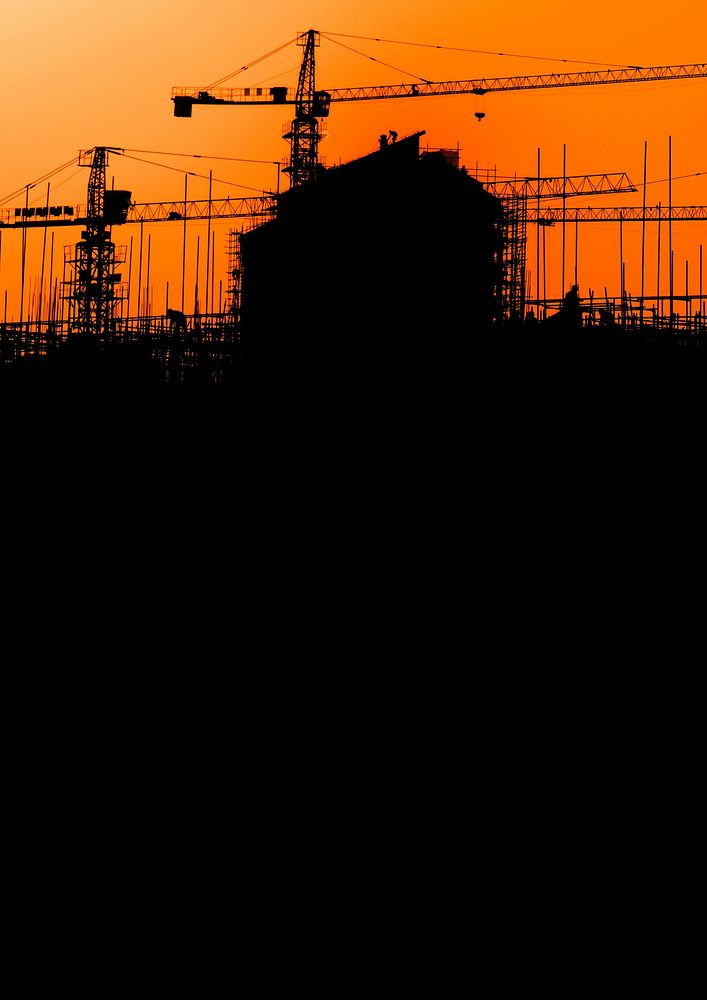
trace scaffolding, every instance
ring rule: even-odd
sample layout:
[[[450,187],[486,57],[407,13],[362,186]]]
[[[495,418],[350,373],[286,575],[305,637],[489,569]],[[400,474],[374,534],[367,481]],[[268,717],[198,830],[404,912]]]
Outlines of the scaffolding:
[[[227,235],[228,242],[227,247],[228,269],[227,280],[227,310],[233,317],[237,328],[239,324],[241,307],[242,271],[242,260],[240,240],[243,228],[230,230]]]
[[[507,323],[522,320],[525,314],[525,285],[527,234],[527,200],[518,190],[501,198],[502,206],[502,218],[503,274],[501,294],[503,321]]]
[[[69,327],[73,332],[80,334],[98,334],[109,338],[114,331],[116,304],[127,301],[127,285],[116,271],[116,265],[126,263],[127,247],[116,247],[105,233],[100,240],[87,234],[77,245],[64,247],[64,265],[67,276],[62,283],[63,298],[67,304],[67,316]]]

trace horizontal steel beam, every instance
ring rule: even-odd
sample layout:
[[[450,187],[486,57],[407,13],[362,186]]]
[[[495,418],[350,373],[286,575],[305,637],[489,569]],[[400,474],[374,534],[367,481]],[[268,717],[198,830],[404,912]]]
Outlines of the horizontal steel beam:
[[[526,219],[530,223],[552,224],[564,222],[628,222],[707,221],[707,206],[674,206],[669,210],[667,206],[660,205],[656,206],[646,206],[645,213],[641,206],[634,206],[615,208],[594,207],[570,208],[564,210],[560,207],[544,207],[539,210],[529,206]]]
[[[273,217],[276,211],[276,199],[274,195],[265,195],[256,197],[194,200],[185,202],[162,202],[133,204],[129,207],[126,223],[173,221],[228,218]],[[39,218],[13,217],[8,210],[0,218],[0,228],[13,228],[20,229],[77,226],[87,227],[88,221],[85,206],[78,206],[74,216],[61,219],[46,217]]]
[[[516,76],[501,78],[483,78],[472,80],[410,83],[367,87],[337,88],[328,90],[332,103],[352,101],[413,97],[445,96],[467,94],[482,95],[494,92],[576,87],[603,84],[615,84],[688,79],[707,77],[707,63],[673,65],[654,67],[632,67],[594,71]]]

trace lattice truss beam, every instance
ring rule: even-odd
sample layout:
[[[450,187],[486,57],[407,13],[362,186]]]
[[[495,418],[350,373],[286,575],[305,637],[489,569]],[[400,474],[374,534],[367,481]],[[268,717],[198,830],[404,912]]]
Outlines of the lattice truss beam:
[[[498,78],[488,77],[456,81],[408,83],[361,87],[337,88],[316,92],[326,96],[327,104],[354,101],[458,95],[470,94],[479,96],[497,92],[577,87],[599,85],[690,79],[707,77],[707,63],[695,64],[681,64],[652,67],[633,67],[574,72],[513,76]],[[207,90],[189,87],[173,87],[171,96],[180,110],[192,104],[239,105],[264,104],[297,104],[296,91],[287,87],[255,88],[211,88]],[[188,116],[189,112],[184,110],[177,116]]]
[[[607,208],[601,207],[572,207],[568,209],[560,207],[542,207],[538,213],[537,207],[529,206],[527,219],[529,223],[542,222],[548,224],[565,222],[630,222],[707,221],[707,206],[674,206],[659,205],[642,207],[635,206]]]

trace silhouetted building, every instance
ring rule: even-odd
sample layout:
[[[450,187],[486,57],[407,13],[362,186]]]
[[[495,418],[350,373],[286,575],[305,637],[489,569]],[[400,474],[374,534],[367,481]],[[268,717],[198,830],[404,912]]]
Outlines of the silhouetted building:
[[[501,202],[442,152],[420,152],[420,132],[396,141],[393,133],[382,136],[377,150],[350,163],[320,171],[318,178],[278,196],[277,218],[242,236],[242,342],[244,358],[276,366],[282,363],[366,365],[382,362],[456,362],[475,337],[491,329],[499,314],[502,271]]]

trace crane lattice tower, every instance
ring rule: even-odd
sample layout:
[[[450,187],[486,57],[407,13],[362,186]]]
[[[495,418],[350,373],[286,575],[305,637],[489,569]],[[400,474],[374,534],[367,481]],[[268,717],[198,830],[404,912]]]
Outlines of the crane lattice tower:
[[[130,192],[120,191],[106,192],[106,169],[110,148],[96,147],[79,155],[79,166],[90,166],[86,220],[86,227],[75,246],[65,248],[65,264],[69,269],[69,278],[64,283],[64,297],[69,307],[69,329],[78,334],[99,334],[104,337],[110,336],[114,327],[115,304],[126,296],[121,282],[121,275],[116,272],[116,264],[126,262],[126,247],[116,248],[110,237],[110,224],[125,221],[130,199]]]

